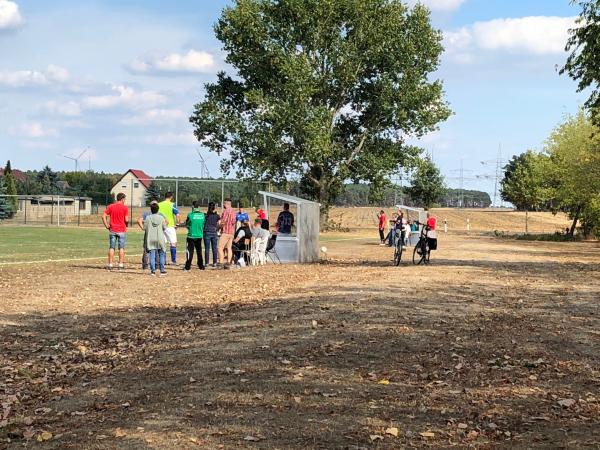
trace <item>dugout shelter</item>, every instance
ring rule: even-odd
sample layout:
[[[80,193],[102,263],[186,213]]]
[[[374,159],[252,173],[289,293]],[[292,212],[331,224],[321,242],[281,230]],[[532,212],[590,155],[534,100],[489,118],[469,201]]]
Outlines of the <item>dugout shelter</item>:
[[[279,212],[283,210],[283,204],[288,203],[295,218],[293,230],[291,235],[278,235],[275,250],[283,263],[314,263],[319,261],[320,257],[319,241],[320,229],[320,203],[285,194],[272,192],[258,191],[263,200],[263,208],[266,213],[272,229],[275,228]]]

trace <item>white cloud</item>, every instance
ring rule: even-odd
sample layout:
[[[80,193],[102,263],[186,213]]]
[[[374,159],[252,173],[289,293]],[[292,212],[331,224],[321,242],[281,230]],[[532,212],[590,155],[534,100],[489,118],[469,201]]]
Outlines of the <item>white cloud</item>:
[[[532,16],[531,17],[498,19],[476,23],[458,30],[445,33],[445,42],[448,53],[456,62],[471,62],[474,58],[473,53],[477,51],[501,51],[513,54],[519,54],[540,56],[547,55],[558,55],[565,52],[565,45],[568,39],[568,30],[575,26],[575,17]]]
[[[33,139],[37,139],[51,137],[57,137],[60,135],[56,129],[44,127],[41,123],[37,122],[26,122],[17,126],[9,128],[9,131],[11,135]]]
[[[214,72],[216,65],[215,59],[213,55],[205,51],[190,50],[184,54],[173,53],[165,56],[152,56],[132,61],[127,67],[131,72],[136,73],[154,74],[161,73],[210,73]]]
[[[108,95],[88,96],[83,99],[83,106],[87,108],[100,110],[121,107],[132,109],[138,109],[151,108],[165,103],[168,99],[163,95],[154,91],[137,91],[131,87],[120,85],[112,86],[113,94]]]
[[[8,0],[0,0],[0,30],[8,30],[17,28],[23,24],[24,20],[20,13],[18,4],[12,1]]]
[[[198,143],[195,137],[192,133],[174,133],[171,132],[147,137],[144,141],[148,144],[166,146],[193,145]]]
[[[176,109],[151,109],[140,114],[122,120],[122,123],[126,125],[145,125],[169,123],[180,121],[185,122],[188,116],[183,111]]]
[[[72,101],[61,103],[53,101],[49,101],[42,106],[42,110],[48,113],[53,115],[57,115],[69,117],[76,117],[81,115],[81,109],[80,105],[76,102]]]
[[[67,69],[54,65],[49,65],[45,71],[30,70],[10,71],[0,71],[0,85],[16,88],[26,87],[47,86],[54,84],[67,84],[70,80],[70,75]]]
[[[66,121],[61,123],[61,127],[65,128],[84,129],[90,129],[94,128],[93,126],[88,123],[84,122],[80,120],[68,120]]]

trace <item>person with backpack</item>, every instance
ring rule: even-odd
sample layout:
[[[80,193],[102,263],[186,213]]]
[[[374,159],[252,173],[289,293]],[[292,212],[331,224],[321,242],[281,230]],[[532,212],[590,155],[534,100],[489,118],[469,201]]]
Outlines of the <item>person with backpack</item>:
[[[198,268],[201,270],[205,270],[202,252],[202,243],[204,236],[204,229],[206,218],[204,212],[200,211],[198,207],[198,202],[194,200],[192,210],[188,215],[185,224],[188,230],[188,233],[186,242],[187,246],[186,253],[186,262],[184,268],[187,271],[191,270],[191,266],[194,254],[194,250],[196,251]]]

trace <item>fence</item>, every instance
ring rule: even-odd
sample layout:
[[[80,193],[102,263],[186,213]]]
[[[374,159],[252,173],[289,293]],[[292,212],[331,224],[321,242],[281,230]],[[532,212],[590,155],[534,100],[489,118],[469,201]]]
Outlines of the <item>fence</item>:
[[[241,206],[250,209],[261,204],[262,199],[258,192],[266,188],[270,190],[270,184],[265,182],[221,180],[174,179],[157,178],[153,180],[151,187],[135,200],[129,189],[118,184],[108,193],[95,193],[94,198],[106,198],[108,202],[93,202],[91,197],[61,195],[57,194],[41,195],[1,195],[0,199],[7,199],[9,203],[16,203],[16,209],[9,218],[0,219],[3,224],[53,226],[103,226],[101,217],[106,205],[119,191],[125,193],[127,206],[129,206],[131,221],[135,222],[148,209],[145,205],[151,198],[162,199],[165,193],[170,191],[175,194],[175,200],[183,216],[191,210],[192,202],[196,200],[202,208],[207,208],[209,202],[214,202],[217,206],[221,206],[225,198],[232,198],[234,207]]]

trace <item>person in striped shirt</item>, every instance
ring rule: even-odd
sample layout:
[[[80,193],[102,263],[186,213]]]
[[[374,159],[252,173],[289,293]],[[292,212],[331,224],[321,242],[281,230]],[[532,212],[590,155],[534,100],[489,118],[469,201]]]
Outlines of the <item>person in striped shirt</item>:
[[[221,235],[219,239],[218,245],[219,259],[226,269],[228,269],[232,261],[233,257],[232,247],[236,222],[236,214],[231,205],[231,199],[228,198],[224,200],[223,209],[219,223],[219,226],[221,230]],[[227,252],[227,256],[225,256],[225,249]]]

